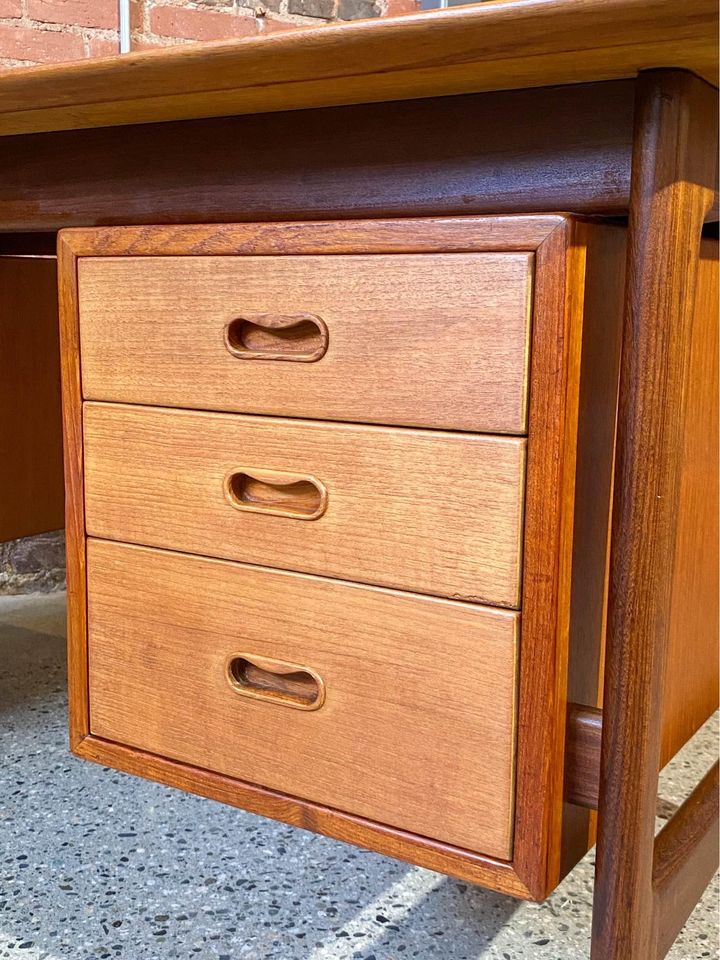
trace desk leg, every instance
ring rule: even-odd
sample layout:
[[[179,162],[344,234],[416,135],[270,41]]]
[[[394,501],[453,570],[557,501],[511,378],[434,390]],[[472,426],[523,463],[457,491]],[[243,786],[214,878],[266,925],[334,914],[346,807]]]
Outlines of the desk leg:
[[[56,262],[55,257],[0,256],[0,466],[0,542],[61,528],[64,524],[63,511],[62,439],[60,402],[59,350]]]
[[[711,874],[717,853],[708,855],[717,818],[712,811],[712,789],[705,782],[667,839],[656,849],[654,830],[661,748],[662,696],[666,658],[676,520],[680,488],[681,457],[691,324],[702,224],[712,201],[717,132],[715,90],[691,75],[677,71],[651,71],[638,79],[629,230],[628,270],[621,365],[615,496],[613,512],[596,875],[592,947],[592,960],[652,960],[665,954]],[[667,897],[668,849],[675,850],[678,831],[693,841],[682,860],[683,877],[695,877],[692,897]]]

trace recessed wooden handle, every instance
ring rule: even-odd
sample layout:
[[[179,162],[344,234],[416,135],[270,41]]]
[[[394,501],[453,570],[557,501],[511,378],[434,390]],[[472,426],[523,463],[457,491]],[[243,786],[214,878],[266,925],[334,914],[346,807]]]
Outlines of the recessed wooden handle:
[[[259,314],[237,317],[226,325],[224,334],[225,346],[232,355],[241,359],[292,361],[301,362],[315,362],[324,356],[328,348],[329,334],[325,322],[317,315],[301,313],[292,315]]]
[[[235,508],[246,511],[303,520],[316,520],[326,511],[328,496],[325,486],[313,476],[239,466],[227,474],[225,480],[225,496]]]
[[[323,681],[318,674],[304,666],[247,654],[234,654],[227,661],[227,677],[233,689],[242,695],[264,701],[305,710],[315,710],[322,706],[325,698],[325,689]]]

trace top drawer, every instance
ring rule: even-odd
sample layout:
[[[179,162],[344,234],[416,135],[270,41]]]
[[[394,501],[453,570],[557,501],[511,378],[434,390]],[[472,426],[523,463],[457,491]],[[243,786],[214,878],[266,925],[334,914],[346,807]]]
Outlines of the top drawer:
[[[77,262],[83,394],[88,399],[249,413],[504,433],[526,432],[527,365],[533,254],[515,253],[381,254],[287,256],[83,257]]]

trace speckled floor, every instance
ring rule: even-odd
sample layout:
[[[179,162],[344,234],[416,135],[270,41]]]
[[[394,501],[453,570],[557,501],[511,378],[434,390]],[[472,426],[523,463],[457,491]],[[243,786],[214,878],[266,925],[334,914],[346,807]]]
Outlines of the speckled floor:
[[[409,958],[455,960],[584,960],[588,955],[592,867],[590,855],[544,905],[521,904],[450,879],[76,760],[67,752],[65,726],[64,596],[0,597],[0,958],[33,960],[121,958],[125,960],[242,960],[405,960]],[[673,960],[697,960],[718,955],[717,879],[704,897],[670,955]],[[674,763],[662,786],[667,808],[684,797],[716,753],[717,725],[712,722]]]

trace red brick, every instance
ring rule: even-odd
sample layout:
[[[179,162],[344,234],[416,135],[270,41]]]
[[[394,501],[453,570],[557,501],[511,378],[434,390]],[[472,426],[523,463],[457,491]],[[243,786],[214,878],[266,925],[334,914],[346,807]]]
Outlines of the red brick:
[[[0,18],[17,18],[22,17],[21,0],[0,0]]]
[[[132,33],[140,34],[144,33],[145,22],[146,0],[131,0],[130,5],[130,24]]]
[[[419,0],[386,0],[386,6],[384,12],[384,16],[394,16],[420,12],[420,4]]]
[[[44,22],[101,28],[118,28],[118,7],[117,0],[27,0],[27,15],[32,19]]]
[[[151,9],[150,24],[151,32],[162,36],[203,41],[225,39],[254,35],[258,32],[255,17],[242,17],[225,13],[172,6],[162,6]]]
[[[112,39],[100,37],[90,37],[88,41],[88,56],[93,58],[98,57],[105,57],[115,55],[119,53],[119,39]]]
[[[84,44],[81,36],[57,31],[44,30],[0,24],[0,58],[17,59],[40,63],[79,59],[84,58]]]

